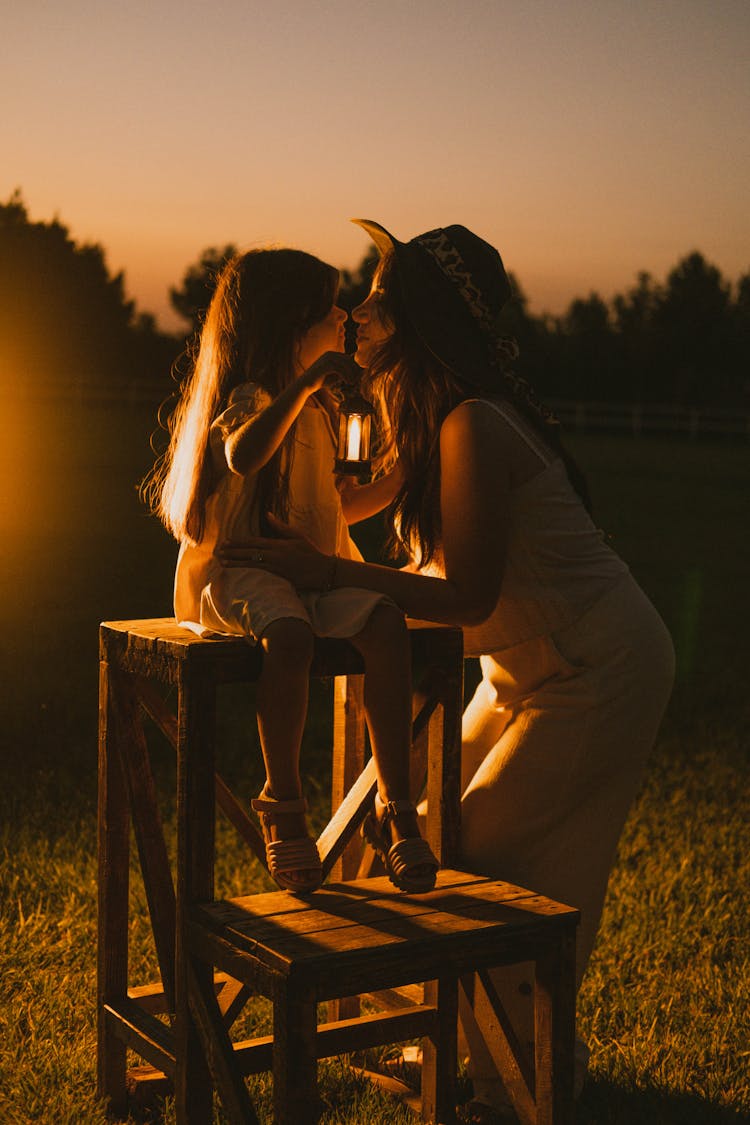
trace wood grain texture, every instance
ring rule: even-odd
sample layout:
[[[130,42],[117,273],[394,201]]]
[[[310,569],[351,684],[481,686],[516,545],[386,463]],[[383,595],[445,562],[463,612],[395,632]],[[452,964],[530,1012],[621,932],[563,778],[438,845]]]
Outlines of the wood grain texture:
[[[98,799],[98,921],[97,964],[97,1085],[99,1096],[106,1100],[112,1112],[123,1113],[127,1103],[126,1074],[126,1048],[121,1038],[114,1035],[105,1013],[105,1005],[122,1001],[126,994],[128,971],[129,838],[130,820],[125,782],[120,761],[114,747],[114,723],[109,686],[109,665],[102,660],[99,675],[99,733]]]
[[[130,808],[159,966],[169,1010],[174,1010],[175,892],[147,745],[139,711],[133,678],[126,673],[110,671],[110,695],[117,726],[115,742],[126,781]]]

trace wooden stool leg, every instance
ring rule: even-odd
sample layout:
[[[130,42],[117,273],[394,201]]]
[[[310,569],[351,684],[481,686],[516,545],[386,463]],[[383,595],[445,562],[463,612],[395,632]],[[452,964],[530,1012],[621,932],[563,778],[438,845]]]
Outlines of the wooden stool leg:
[[[110,689],[117,725],[119,751],[129,798],[132,819],[160,971],[168,1010],[174,1011],[175,913],[175,893],[146,740],[133,677],[121,672],[111,678]]]
[[[452,1125],[456,1120],[456,1077],[457,1055],[458,983],[457,977],[451,975],[425,983],[425,1004],[436,1005],[438,1013],[435,1036],[423,1040],[422,1095],[422,1119],[435,1125]]]
[[[114,1035],[108,1023],[104,1005],[121,1001],[127,995],[128,949],[129,830],[130,821],[125,782],[115,746],[114,716],[111,704],[108,665],[103,660],[100,665],[99,728],[98,853],[98,1087],[99,1096],[107,1099],[111,1113],[125,1116],[127,1107],[125,1042]]]
[[[205,672],[185,669],[179,687],[177,761],[178,843],[176,900],[177,906],[175,991],[176,995],[175,1046],[176,1065],[175,1084],[175,1112],[178,1125],[210,1125],[213,1119],[213,1095],[211,1075],[190,1006],[190,964],[186,941],[186,928],[193,903],[210,901],[213,897],[215,810],[214,789],[215,684]],[[193,965],[192,970],[201,977],[200,986],[208,988],[213,975],[211,965]]]
[[[280,984],[274,1000],[273,1076],[274,1082],[274,1125],[315,1125],[320,1115],[317,1087],[317,1056],[316,1047],[317,1021],[314,989],[309,986],[297,986],[287,981]]]
[[[362,772],[365,764],[365,738],[364,677],[350,676],[335,676],[334,689],[333,743],[331,806],[333,814],[339,807]],[[335,882],[356,878],[360,859],[361,845],[356,837],[349,844],[332,869],[332,878]]]
[[[191,959],[192,963],[188,973],[191,999],[191,1007],[203,1045],[209,1067],[214,1077],[225,1115],[232,1125],[258,1125],[258,1118],[241,1074],[237,1066],[233,1046],[215,995],[211,964],[201,964]]]
[[[535,1005],[535,1097],[537,1110],[536,1125],[573,1125],[574,1115],[573,1083],[574,1077],[575,1003],[575,934],[563,934],[556,945],[536,961]]]
[[[461,727],[463,699],[463,679],[462,644],[460,637],[442,645],[440,670],[442,682],[441,700],[430,719],[428,741],[427,798],[427,839],[442,866],[451,866],[457,862],[460,852]]]

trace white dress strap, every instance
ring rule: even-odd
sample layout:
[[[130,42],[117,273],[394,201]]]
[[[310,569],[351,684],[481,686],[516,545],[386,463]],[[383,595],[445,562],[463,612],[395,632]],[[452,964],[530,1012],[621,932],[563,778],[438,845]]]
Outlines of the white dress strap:
[[[505,420],[508,424],[539,458],[548,467],[558,457],[534,433],[530,426],[526,426],[511,407],[505,407],[489,399],[474,398],[463,401],[468,402],[480,402],[489,406]]]

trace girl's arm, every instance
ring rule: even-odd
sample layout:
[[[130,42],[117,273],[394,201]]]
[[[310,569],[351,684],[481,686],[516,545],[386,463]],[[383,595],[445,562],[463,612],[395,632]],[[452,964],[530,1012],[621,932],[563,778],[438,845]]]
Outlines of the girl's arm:
[[[464,625],[478,624],[490,615],[499,595],[506,553],[510,484],[509,467],[497,445],[497,430],[487,412],[477,403],[463,403],[445,419],[440,433],[442,546],[445,574],[444,579],[347,559],[335,560],[317,551],[306,539],[294,533],[283,539],[257,538],[248,543],[223,545],[219,553],[225,565],[261,565],[288,578],[299,587],[324,587],[333,580],[335,586],[359,586],[389,595],[409,617],[447,624]]]
[[[329,352],[322,356],[303,372],[272,401],[263,411],[240,426],[227,439],[225,447],[228,465],[232,472],[241,475],[260,470],[277,451],[288,431],[310,396],[322,387],[327,377],[336,374],[348,374],[351,361],[341,353]]]
[[[347,524],[353,524],[370,517],[383,510],[397,494],[403,482],[403,472],[397,464],[391,471],[374,482],[366,485],[358,485],[348,478],[342,478],[343,483],[339,486],[342,507]]]

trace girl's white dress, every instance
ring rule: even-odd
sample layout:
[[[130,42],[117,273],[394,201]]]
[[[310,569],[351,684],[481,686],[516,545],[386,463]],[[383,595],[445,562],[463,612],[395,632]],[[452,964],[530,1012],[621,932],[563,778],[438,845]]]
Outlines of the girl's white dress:
[[[257,641],[272,621],[291,617],[307,621],[317,636],[350,637],[361,631],[376,605],[390,600],[365,589],[339,588],[324,592],[313,590],[296,591],[289,581],[258,568],[222,568],[214,553],[218,543],[231,539],[240,541],[259,534],[259,521],[253,505],[258,474],[239,475],[229,470],[225,444],[232,433],[271,403],[269,394],[255,383],[243,383],[232,391],[226,409],[211,423],[210,447],[218,482],[207,502],[204,535],[199,543],[182,542],[175,575],[174,606],[177,621],[202,635],[220,634],[241,635]],[[321,551],[345,558],[362,559],[348,531],[334,474],[336,438],[328,411],[313,397],[309,398],[297,418],[290,478],[290,526],[303,532]]]

